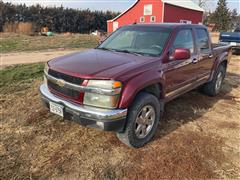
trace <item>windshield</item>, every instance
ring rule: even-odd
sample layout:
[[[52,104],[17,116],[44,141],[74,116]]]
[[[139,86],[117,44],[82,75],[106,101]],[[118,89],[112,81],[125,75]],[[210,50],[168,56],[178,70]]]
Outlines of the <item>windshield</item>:
[[[126,28],[122,28],[117,31],[113,34],[97,48],[108,50],[116,51],[120,52],[131,53],[148,56],[157,56],[161,55],[165,45],[170,33],[170,30],[166,29],[168,30],[158,27],[130,27]]]

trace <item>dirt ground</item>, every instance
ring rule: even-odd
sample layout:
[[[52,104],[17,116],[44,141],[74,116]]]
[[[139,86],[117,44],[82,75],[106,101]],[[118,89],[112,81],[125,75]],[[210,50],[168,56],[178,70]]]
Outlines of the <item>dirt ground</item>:
[[[229,67],[227,75],[222,92],[216,97],[209,97],[202,94],[196,90],[186,94],[167,104],[165,111],[166,111],[153,141],[146,146],[140,149],[131,149],[119,142],[114,133],[109,133],[83,127],[73,122],[68,121],[51,114],[42,106],[38,91],[41,80],[35,80],[29,85],[16,92],[10,92],[1,96],[0,127],[1,140],[0,145],[0,179],[194,179],[219,178],[230,179],[240,179],[240,56],[234,56]]]
[[[0,69],[7,66],[11,65],[20,64],[26,64],[42,62],[46,62],[53,58],[61,56],[78,51],[83,49],[68,50],[60,49],[58,50],[52,50],[40,52],[26,52],[12,53],[8,53],[0,54]]]

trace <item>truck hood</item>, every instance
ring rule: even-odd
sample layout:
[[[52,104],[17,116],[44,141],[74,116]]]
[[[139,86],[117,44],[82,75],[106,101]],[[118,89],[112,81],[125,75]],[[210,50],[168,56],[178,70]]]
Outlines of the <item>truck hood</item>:
[[[70,54],[60,57],[56,58],[48,62],[50,68],[57,71],[74,76],[89,79],[93,78],[100,79],[114,79],[120,76],[125,75],[130,71],[136,71],[140,67],[151,62],[157,58],[155,57],[137,56],[137,55],[118,52],[114,52],[97,49],[93,49],[87,51],[72,53],[74,54]],[[133,75],[133,72],[129,73]]]

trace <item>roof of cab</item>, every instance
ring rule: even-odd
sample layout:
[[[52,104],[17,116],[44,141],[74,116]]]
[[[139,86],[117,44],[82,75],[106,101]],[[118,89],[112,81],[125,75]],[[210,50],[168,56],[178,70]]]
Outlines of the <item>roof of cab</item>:
[[[173,29],[181,27],[198,27],[207,28],[203,25],[195,24],[191,24],[175,23],[151,23],[147,24],[149,23],[145,23],[143,24],[135,24],[124,26],[122,27],[157,27],[166,28]]]

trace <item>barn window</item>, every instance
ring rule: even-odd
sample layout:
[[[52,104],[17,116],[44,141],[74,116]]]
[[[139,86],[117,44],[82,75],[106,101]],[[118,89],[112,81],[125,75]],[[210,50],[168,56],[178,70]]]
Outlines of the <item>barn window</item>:
[[[143,17],[140,17],[140,21],[141,23],[145,22],[145,17],[141,16]]]
[[[155,22],[156,20],[156,16],[151,16],[150,18],[150,22]]]
[[[192,21],[186,20],[180,20],[180,23],[188,24],[192,24]]]
[[[146,4],[148,5],[144,5],[144,15],[152,15],[152,11],[153,7],[152,9],[152,4]]]

